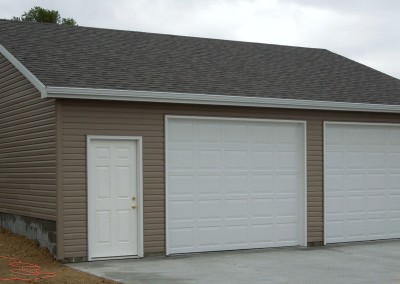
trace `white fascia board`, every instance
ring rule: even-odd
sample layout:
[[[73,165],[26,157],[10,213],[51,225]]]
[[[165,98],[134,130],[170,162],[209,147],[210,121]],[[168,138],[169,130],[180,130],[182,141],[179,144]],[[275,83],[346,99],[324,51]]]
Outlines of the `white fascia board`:
[[[0,43],[0,53],[10,61],[27,79],[40,91],[42,99],[46,97],[46,86],[35,76],[18,60],[2,45]]]
[[[373,112],[379,112],[400,113],[400,105],[369,104],[321,101],[286,99],[234,96],[199,94],[164,92],[105,89],[82,88],[60,87],[46,87],[47,97],[52,98],[90,99],[101,100],[132,101],[152,102],[194,104],[237,106],[262,107],[275,108],[311,109],[320,110],[352,111]]]

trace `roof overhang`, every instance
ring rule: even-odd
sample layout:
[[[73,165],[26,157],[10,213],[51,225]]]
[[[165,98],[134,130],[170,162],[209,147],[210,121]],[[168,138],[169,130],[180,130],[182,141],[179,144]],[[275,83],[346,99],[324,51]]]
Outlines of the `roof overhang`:
[[[215,105],[236,106],[275,108],[308,109],[321,110],[348,111],[381,112],[400,113],[400,105],[365,104],[361,103],[352,103],[305,100],[282,99],[244,96],[236,96],[199,94],[164,92],[105,89],[81,88],[57,87],[46,87],[45,97],[52,98],[86,99],[103,100],[130,101],[153,102],[189,104]]]
[[[4,47],[0,43],[0,52],[40,91],[42,98],[84,99],[103,100],[126,101],[154,102],[167,103],[191,104],[214,105],[237,106],[275,108],[307,109],[320,110],[345,111],[379,112],[396,113],[400,113],[400,105],[371,104],[323,101],[302,100],[271,98],[248,96],[235,96],[221,95],[199,94],[149,91],[106,89],[87,88],[46,86]]]

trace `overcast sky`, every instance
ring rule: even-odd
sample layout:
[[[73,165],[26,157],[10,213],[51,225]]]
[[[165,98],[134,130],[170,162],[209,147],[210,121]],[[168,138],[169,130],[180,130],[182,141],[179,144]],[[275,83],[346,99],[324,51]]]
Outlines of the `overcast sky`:
[[[400,79],[400,0],[394,0],[201,0],[8,0],[0,0],[0,18],[8,19],[14,16],[19,16],[34,6],[58,10],[62,17],[72,17],[82,26],[86,26],[171,34],[276,44],[324,48],[345,56]]]

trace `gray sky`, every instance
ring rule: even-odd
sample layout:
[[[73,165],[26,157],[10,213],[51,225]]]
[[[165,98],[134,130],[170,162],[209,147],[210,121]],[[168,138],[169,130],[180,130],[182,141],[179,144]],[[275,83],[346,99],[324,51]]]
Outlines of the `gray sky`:
[[[62,17],[72,17],[82,26],[86,26],[171,34],[289,45],[325,48],[400,79],[400,0],[394,0],[201,0],[57,0],[0,0],[0,18],[9,18],[19,16],[34,6],[58,10]]]

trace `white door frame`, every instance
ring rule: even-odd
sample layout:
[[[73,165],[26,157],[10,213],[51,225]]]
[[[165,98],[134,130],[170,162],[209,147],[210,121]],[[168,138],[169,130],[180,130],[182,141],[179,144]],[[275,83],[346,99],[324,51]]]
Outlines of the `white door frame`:
[[[356,125],[363,126],[384,126],[399,127],[400,125],[399,123],[382,123],[376,122],[378,123],[368,122],[360,122],[338,121],[324,121],[323,126],[323,212],[324,216],[323,220],[324,224],[323,223],[324,231],[323,233],[324,237],[324,245],[327,245],[326,234],[326,220],[327,216],[326,207],[326,196],[325,192],[326,186],[326,136],[326,131],[327,125],[353,125],[358,126]]]
[[[111,257],[110,259],[132,258],[144,256],[143,233],[143,174],[142,137],[138,136],[121,136],[91,135],[87,135],[87,146],[86,150],[87,156],[87,199],[87,218],[88,224],[87,228],[89,227],[90,218],[92,210],[93,204],[92,198],[90,198],[92,190],[91,190],[93,182],[92,180],[93,178],[90,170],[90,166],[89,162],[92,161],[91,153],[90,148],[91,142],[96,140],[111,141],[129,141],[136,142],[136,156],[137,182],[137,222],[138,226],[137,230],[138,234],[138,256],[118,257]],[[91,232],[87,229],[88,234],[87,246],[88,248],[88,261],[99,259],[108,259],[103,257],[101,258],[92,258],[92,254],[91,247],[92,237]]]
[[[303,134],[304,135],[300,151],[303,156],[303,162],[299,161],[301,168],[303,171],[303,180],[301,183],[301,191],[303,199],[303,215],[301,219],[303,223],[302,233],[303,233],[301,237],[303,242],[302,245],[307,248],[307,237],[308,239],[307,230],[307,185],[307,122],[303,120],[288,120],[272,119],[237,117],[222,117],[175,115],[165,115],[164,120],[164,138],[165,160],[165,245],[166,255],[170,255],[169,248],[168,223],[169,212],[168,207],[169,198],[168,197],[168,135],[168,119],[182,119],[213,120],[217,120],[224,121],[222,120],[235,121],[245,121],[281,123],[287,123],[298,124],[302,126]]]

